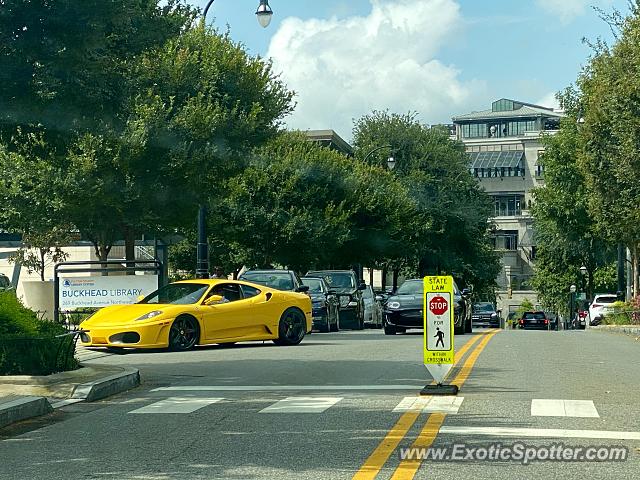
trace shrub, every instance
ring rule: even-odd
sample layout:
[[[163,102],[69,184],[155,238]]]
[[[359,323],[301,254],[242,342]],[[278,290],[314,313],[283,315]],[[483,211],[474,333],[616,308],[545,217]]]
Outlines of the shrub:
[[[74,357],[75,341],[72,336],[57,337],[68,332],[63,326],[52,322],[39,319],[36,313],[23,306],[13,293],[0,293],[0,375],[46,375],[57,372],[77,368],[78,364]]]

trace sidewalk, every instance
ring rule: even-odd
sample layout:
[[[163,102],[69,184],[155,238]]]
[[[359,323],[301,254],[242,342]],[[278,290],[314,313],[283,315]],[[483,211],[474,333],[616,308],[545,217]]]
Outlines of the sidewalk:
[[[0,429],[15,422],[46,414],[57,408],[67,405],[84,401],[91,402],[137,387],[140,383],[139,370],[131,368],[93,365],[82,367],[74,371],[64,372],[46,376],[0,376]]]
[[[593,326],[587,327],[591,330],[603,332],[631,335],[631,336],[640,337],[640,325],[600,325],[598,326]]]

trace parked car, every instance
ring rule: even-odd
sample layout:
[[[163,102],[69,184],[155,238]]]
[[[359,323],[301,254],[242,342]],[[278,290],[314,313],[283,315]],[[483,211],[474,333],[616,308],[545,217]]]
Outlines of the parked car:
[[[297,292],[305,292],[310,288],[302,284],[301,280],[295,272],[291,270],[269,269],[263,270],[248,270],[237,279],[262,285],[279,290]]]
[[[521,328],[526,329],[542,329],[546,330],[551,329],[550,325],[550,321],[544,311],[537,311],[535,312],[524,312],[521,319],[519,321]]]
[[[0,292],[6,291],[13,290],[11,283],[9,279],[6,275],[0,273]]]
[[[197,344],[228,343],[258,340],[270,340],[279,345],[294,345],[300,343],[312,327],[312,300],[305,294],[279,290],[252,283],[222,279],[200,279],[171,283],[150,294],[136,304],[107,306],[99,310],[80,324],[80,340],[84,346],[115,348],[169,348],[173,350],[189,350]]]
[[[364,303],[362,293],[366,287],[365,283],[359,281],[357,275],[352,270],[319,270],[307,272],[306,277],[322,277],[327,283],[332,291],[333,289],[338,296],[340,301],[340,316],[341,328],[346,327],[360,330],[364,328]]]
[[[382,320],[383,314],[381,302],[382,296],[376,295],[371,286],[367,285],[365,290],[362,292],[364,304],[364,319],[365,323],[378,328],[382,327]]]
[[[597,324],[606,315],[613,312],[612,304],[619,300],[615,294],[595,294],[593,302],[589,306],[588,312],[590,325]]]
[[[302,277],[301,280],[303,284],[309,287],[308,293],[312,300],[313,314],[313,328],[323,333],[339,330],[339,312],[340,306],[338,297],[334,291],[330,289],[328,285],[324,279],[320,277]]]
[[[423,329],[423,311],[424,283],[423,279],[411,279],[405,281],[392,296],[388,298],[384,305],[384,332],[388,335],[403,333],[408,329]],[[471,303],[469,299],[470,291],[465,289],[461,292],[454,281],[454,333],[458,335],[472,332],[471,315]]]
[[[500,319],[492,303],[486,302],[480,302],[473,305],[472,314],[472,326],[495,327],[500,327]]]

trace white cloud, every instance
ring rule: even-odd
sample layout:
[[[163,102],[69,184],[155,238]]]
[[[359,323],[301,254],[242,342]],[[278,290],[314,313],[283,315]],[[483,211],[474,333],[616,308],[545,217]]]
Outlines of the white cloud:
[[[560,105],[558,101],[555,96],[557,92],[551,92],[546,95],[537,101],[533,102],[534,104],[555,109],[556,110],[560,110]]]
[[[425,123],[447,121],[456,112],[464,111],[469,103],[471,94],[485,89],[483,82],[462,82],[458,69],[439,60],[438,55],[444,44],[451,39],[463,23],[459,5],[453,0],[371,0],[372,9],[369,15],[341,18],[301,20],[291,17],[284,20],[272,39],[267,55],[273,59],[276,71],[282,72],[282,77],[289,87],[297,92],[297,109],[288,122],[291,127],[303,129],[317,129],[332,128],[345,138],[350,138],[352,119],[375,110],[389,109],[400,114],[416,110]]]
[[[548,13],[559,18],[560,21],[564,24],[570,23],[574,18],[582,15],[592,6],[605,7],[611,4],[613,0],[536,0],[537,5]]]

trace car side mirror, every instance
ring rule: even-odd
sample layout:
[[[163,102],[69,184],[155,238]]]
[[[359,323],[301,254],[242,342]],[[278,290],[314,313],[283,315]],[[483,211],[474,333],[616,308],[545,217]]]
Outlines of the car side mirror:
[[[296,290],[296,292],[303,293],[305,293],[309,291],[309,286],[305,285],[300,285]]]
[[[466,288],[464,289],[463,289],[461,293],[463,297],[464,296],[468,296],[472,293],[470,289]]]
[[[335,295],[339,292],[335,291],[337,290],[331,289],[326,293],[329,295]]]
[[[358,290],[362,290],[361,291],[365,290],[367,286],[366,287],[366,283],[362,282],[364,283],[360,283],[358,287]]]
[[[222,302],[224,299],[224,297],[220,295],[211,295],[210,297],[206,299],[204,303],[208,306]]]
[[[375,298],[376,301],[383,301],[384,299],[384,297],[380,295],[376,295]]]

